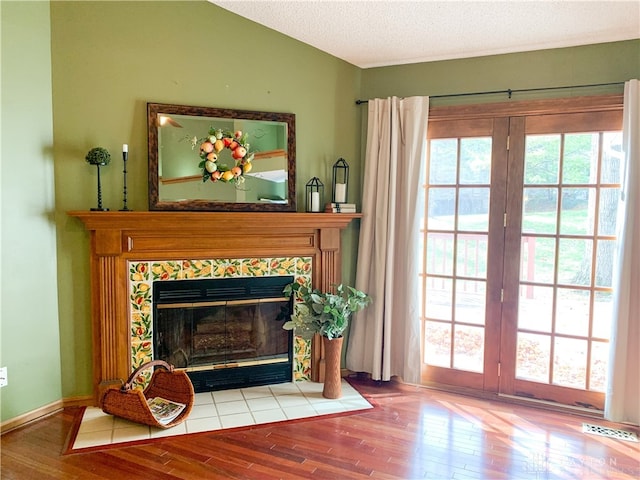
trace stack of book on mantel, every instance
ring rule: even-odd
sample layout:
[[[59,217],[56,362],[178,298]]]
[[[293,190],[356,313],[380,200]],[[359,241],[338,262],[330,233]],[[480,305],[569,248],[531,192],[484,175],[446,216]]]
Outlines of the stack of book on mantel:
[[[356,205],[352,203],[327,203],[325,207],[325,213],[356,213]]]

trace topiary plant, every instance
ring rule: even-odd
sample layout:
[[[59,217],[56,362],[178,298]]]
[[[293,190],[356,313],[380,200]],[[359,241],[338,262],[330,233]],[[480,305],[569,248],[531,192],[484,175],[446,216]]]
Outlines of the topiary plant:
[[[105,148],[99,147],[95,147],[88,152],[85,158],[88,163],[96,166],[97,170],[97,179],[98,201],[98,208],[93,208],[90,210],[103,211],[109,210],[107,208],[103,208],[102,203],[101,183],[100,176],[100,166],[105,166],[109,164],[111,159],[109,152]]]
[[[104,166],[109,164],[111,159],[109,152],[105,148],[99,147],[95,147],[88,152],[85,158],[88,163],[92,165],[100,165]]]

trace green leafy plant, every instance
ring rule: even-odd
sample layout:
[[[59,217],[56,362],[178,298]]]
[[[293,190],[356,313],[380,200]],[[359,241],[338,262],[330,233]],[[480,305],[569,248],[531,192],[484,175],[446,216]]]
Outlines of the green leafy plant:
[[[285,287],[284,293],[288,298],[295,294],[301,301],[294,304],[294,313],[289,321],[284,323],[283,328],[289,330],[295,330],[296,334],[308,340],[316,333],[329,339],[340,338],[348,325],[349,318],[352,313],[362,310],[371,303],[371,298],[366,294],[350,286],[334,285],[334,292],[322,292],[316,289],[311,290],[307,287],[294,282]]]
[[[85,159],[89,164],[94,165],[99,165],[103,166],[109,164],[111,159],[109,152],[105,148],[99,147],[95,147],[88,152]]]

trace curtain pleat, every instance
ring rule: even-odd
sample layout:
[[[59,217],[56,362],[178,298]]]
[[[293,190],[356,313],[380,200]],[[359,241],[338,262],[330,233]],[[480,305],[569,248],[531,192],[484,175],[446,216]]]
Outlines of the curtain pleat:
[[[618,223],[618,233],[617,260],[614,273],[614,291],[616,295],[614,299],[612,328],[610,340],[610,349],[608,379],[605,404],[605,418],[612,421],[640,424],[640,217],[640,136],[640,84],[638,80],[632,80],[625,83],[623,114],[623,148],[625,156]]]
[[[419,217],[423,203],[421,186],[426,152],[426,132],[428,117],[428,97],[412,97],[404,99],[392,98],[370,100],[368,106],[368,120],[361,224],[356,275],[356,288],[366,292],[374,299],[372,305],[353,317],[346,356],[346,367],[354,371],[369,372],[374,380],[389,380],[393,376],[400,376],[405,382],[418,383],[420,376],[420,328],[418,299],[419,233]]]

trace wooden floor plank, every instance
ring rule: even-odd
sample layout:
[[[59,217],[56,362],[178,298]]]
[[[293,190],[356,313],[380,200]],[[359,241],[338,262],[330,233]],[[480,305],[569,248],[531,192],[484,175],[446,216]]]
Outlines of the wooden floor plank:
[[[147,444],[128,445],[66,455],[62,454],[79,409],[70,408],[3,435],[1,439],[0,478],[10,480],[120,480],[149,478],[154,480],[261,479],[365,479],[393,480],[402,479],[604,479],[637,480],[640,476],[640,444],[582,433],[582,422],[636,431],[631,428],[577,415],[481,399],[413,386],[352,379],[354,386],[377,407],[351,415],[269,425],[240,430],[205,433],[157,439]]]

